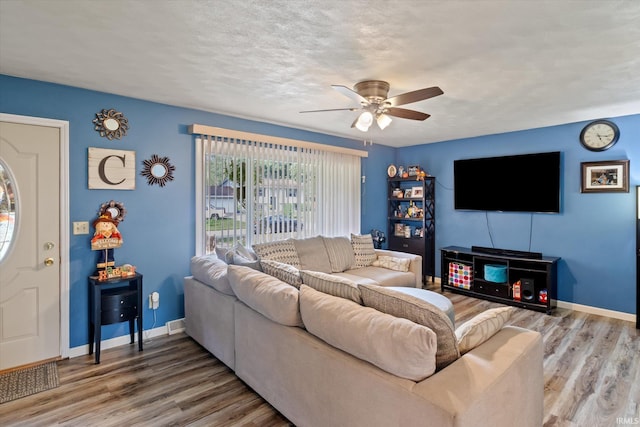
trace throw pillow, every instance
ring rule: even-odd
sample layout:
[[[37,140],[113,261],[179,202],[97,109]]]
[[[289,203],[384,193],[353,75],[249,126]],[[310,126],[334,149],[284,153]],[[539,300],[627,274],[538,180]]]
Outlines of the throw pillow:
[[[301,270],[300,274],[303,283],[320,292],[351,300],[361,305],[362,304],[362,300],[358,286],[355,282],[347,279],[329,274],[320,272]]]
[[[251,245],[260,260],[267,259],[276,261],[291,265],[299,269],[300,267],[300,262],[292,239],[286,239],[288,240],[270,242]]]
[[[404,319],[391,316],[370,308],[360,306],[351,301],[319,292],[303,284],[300,290],[300,312],[307,331],[333,346],[396,376],[414,381],[420,381],[433,374],[435,370],[436,339],[434,332],[427,328]]]
[[[351,234],[351,241],[355,259],[354,268],[363,268],[371,265],[377,257],[373,243],[372,237],[370,234],[364,235],[359,235]]]
[[[262,270],[256,254],[251,250],[238,243],[233,248],[228,250],[225,255],[225,262],[230,265],[241,265],[246,266],[252,268],[256,270]]]
[[[504,324],[509,320],[514,310],[514,307],[501,307],[487,310],[459,326],[455,331],[459,350],[463,354],[482,344],[490,338],[501,329]]]
[[[460,354],[458,350],[457,341],[453,326],[448,316],[439,308],[417,297],[393,290],[392,288],[373,285],[359,285],[364,305],[394,316],[404,318],[427,327],[435,332],[438,343],[438,350],[436,354],[436,369],[440,370],[459,358]]]
[[[263,260],[259,262],[261,263],[262,271],[283,281],[297,288],[303,283],[298,269],[290,265],[271,260]]]
[[[328,254],[332,273],[336,273],[343,272],[352,268],[355,263],[354,251],[350,240],[346,237],[323,237],[323,241]]]
[[[245,246],[240,243],[237,243],[234,247],[233,249],[236,253],[249,260],[258,260],[258,257],[256,253],[250,248]]]
[[[300,239],[294,239],[293,241],[300,263],[300,269],[318,271],[329,273],[331,272],[331,267],[326,249],[323,240],[321,236],[317,236],[312,238]]]
[[[299,291],[292,286],[270,275],[242,266],[229,265],[228,270],[229,280],[237,298],[245,304],[272,321],[287,326],[303,326],[299,309]]]
[[[226,258],[226,255],[229,250],[228,248],[224,248],[217,246],[215,248],[215,253],[219,259],[223,260],[223,262]]]
[[[191,275],[197,280],[213,288],[222,293],[229,295],[234,295],[227,276],[227,269],[228,265],[222,260],[218,259],[216,255],[212,254],[211,255],[199,256],[195,256],[191,258]]]
[[[381,267],[397,271],[408,272],[411,261],[409,258],[400,258],[385,256],[380,256],[371,264],[374,266]]]

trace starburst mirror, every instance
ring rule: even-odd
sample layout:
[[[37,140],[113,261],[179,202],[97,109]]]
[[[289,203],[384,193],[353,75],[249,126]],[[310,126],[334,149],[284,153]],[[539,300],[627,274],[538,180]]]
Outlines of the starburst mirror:
[[[173,172],[175,171],[175,167],[169,163],[169,157],[160,157],[154,153],[151,158],[151,159],[143,161],[143,168],[141,175],[147,178],[148,185],[158,184],[161,188],[165,186],[167,182],[173,180]]]

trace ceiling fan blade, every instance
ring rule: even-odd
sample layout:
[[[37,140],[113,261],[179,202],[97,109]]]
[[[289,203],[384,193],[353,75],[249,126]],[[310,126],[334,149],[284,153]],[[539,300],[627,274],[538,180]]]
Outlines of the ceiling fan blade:
[[[347,87],[342,85],[332,85],[332,88],[344,95],[360,104],[363,104],[368,105],[369,101],[358,93]]]
[[[300,113],[307,113],[320,112],[339,111],[356,111],[360,109],[361,108],[339,108],[337,109],[330,109],[312,110],[300,111]]]
[[[359,115],[353,122],[351,126],[351,128],[355,128],[357,123],[359,119]]]
[[[438,86],[434,87],[426,88],[402,94],[389,98],[384,101],[385,105],[387,103],[392,107],[408,104],[420,101],[437,96],[443,94],[443,91]]]
[[[428,114],[413,110],[398,108],[391,107],[386,109],[385,112],[388,115],[401,118],[424,121],[431,116]]]

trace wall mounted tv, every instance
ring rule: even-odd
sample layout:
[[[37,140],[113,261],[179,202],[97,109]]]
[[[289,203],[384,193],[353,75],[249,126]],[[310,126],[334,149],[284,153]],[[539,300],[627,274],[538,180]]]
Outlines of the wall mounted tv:
[[[517,212],[559,213],[561,202],[561,152],[546,152],[520,155],[454,160],[454,208],[461,210],[471,210]]]

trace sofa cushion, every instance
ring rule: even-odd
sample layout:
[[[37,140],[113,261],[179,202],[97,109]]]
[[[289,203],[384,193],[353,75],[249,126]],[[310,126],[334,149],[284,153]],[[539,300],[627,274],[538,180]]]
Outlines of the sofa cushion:
[[[394,316],[404,318],[425,326],[434,331],[437,337],[438,345],[436,356],[436,366],[438,371],[459,358],[460,354],[458,350],[457,341],[453,326],[448,316],[441,310],[435,306],[417,297],[393,290],[393,288],[370,285],[359,285],[364,305]]]
[[[457,328],[455,332],[460,353],[463,354],[471,350],[485,342],[501,329],[504,324],[508,321],[514,311],[514,307],[500,307],[487,310],[477,315]]]
[[[331,267],[331,272],[335,273],[344,271],[352,268],[355,263],[354,251],[350,240],[345,237],[323,237],[324,244],[328,255]]]
[[[222,293],[233,296],[234,294],[228,279],[227,268],[227,264],[222,260],[218,258],[214,253],[210,255],[197,256],[191,257],[191,272],[193,277],[197,280],[213,288]]]
[[[255,244],[251,246],[260,260],[265,259],[269,259],[291,265],[299,269],[300,267],[300,262],[292,239],[288,239],[286,240]]]
[[[262,271],[283,281],[297,288],[299,288],[302,282],[299,269],[287,264],[265,259],[260,261]]]
[[[383,267],[391,270],[405,272],[409,271],[409,268],[411,261],[409,258],[400,258],[385,256],[378,256],[376,260],[373,261],[372,266]]]
[[[268,274],[243,266],[229,265],[228,270],[229,279],[232,288],[238,299],[256,311],[274,322],[287,326],[303,326],[299,309],[299,291],[294,287]]]
[[[346,279],[359,285],[364,284],[379,285],[379,281],[357,274],[351,274],[354,272],[358,273],[365,269],[357,269],[355,270],[348,270],[344,272],[340,273],[333,273],[332,276],[336,277],[340,277]]]
[[[435,357],[437,342],[434,332],[427,328],[402,318],[395,317],[370,308],[360,306],[351,301],[319,292],[303,284],[300,290],[300,303],[301,315],[307,331],[333,346],[370,363],[391,374],[415,381],[421,381],[435,372]]]
[[[329,274],[320,272],[301,270],[300,274],[303,283],[320,292],[343,298],[348,299],[362,305],[362,301],[358,284],[344,278]]]
[[[359,268],[346,271],[342,273],[336,273],[334,274],[346,277],[355,276],[359,276],[362,280],[353,280],[358,283],[367,284],[377,284],[381,286],[399,286],[416,287],[416,275],[412,272],[401,272],[379,267],[370,266],[365,268]],[[372,282],[367,282],[368,279]]]
[[[354,268],[360,268],[370,266],[377,257],[373,243],[373,240],[371,234],[363,235],[359,235],[351,234],[351,241],[354,254],[355,257]]]
[[[317,236],[312,238],[300,239],[294,239],[293,242],[300,264],[300,269],[317,271],[329,273],[332,271],[328,254],[321,236]]]

